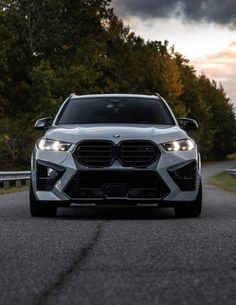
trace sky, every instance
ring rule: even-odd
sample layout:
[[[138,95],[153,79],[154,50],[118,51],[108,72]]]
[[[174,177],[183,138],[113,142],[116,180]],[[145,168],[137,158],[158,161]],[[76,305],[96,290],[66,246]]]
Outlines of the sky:
[[[116,14],[123,19],[125,24],[138,35],[145,39],[163,41],[168,39],[170,46],[175,45],[175,50],[183,54],[194,66],[199,74],[203,73],[222,84],[231,102],[236,106],[236,0],[197,0],[182,0],[178,1],[170,0],[113,0],[112,3]]]

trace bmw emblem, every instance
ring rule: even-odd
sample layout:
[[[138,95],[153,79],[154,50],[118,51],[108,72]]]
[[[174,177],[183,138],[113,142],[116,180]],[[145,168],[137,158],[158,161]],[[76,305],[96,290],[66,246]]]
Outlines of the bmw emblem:
[[[118,134],[113,135],[114,138],[120,138],[120,135]]]

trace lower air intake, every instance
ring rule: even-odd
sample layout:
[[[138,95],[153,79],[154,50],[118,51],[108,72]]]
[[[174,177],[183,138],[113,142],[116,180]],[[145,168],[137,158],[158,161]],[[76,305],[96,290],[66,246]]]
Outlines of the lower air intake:
[[[89,200],[94,199],[94,200],[109,199],[115,198],[116,199],[121,199],[136,200],[140,199],[147,200],[154,200],[163,199],[169,193],[169,189],[157,173],[150,171],[136,171],[132,172],[128,171],[80,171],[74,176],[65,189],[64,192],[70,199],[81,200],[85,199]]]
[[[169,168],[169,170],[168,171],[172,178],[179,187],[181,191],[194,191],[196,187],[197,169],[197,164],[195,160],[191,161],[190,161],[180,164],[177,166]]]

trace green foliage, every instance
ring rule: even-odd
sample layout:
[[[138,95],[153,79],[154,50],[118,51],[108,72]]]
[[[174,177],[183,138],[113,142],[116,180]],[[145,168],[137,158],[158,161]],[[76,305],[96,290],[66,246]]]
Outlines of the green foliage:
[[[31,127],[33,123],[27,114],[19,118],[4,118],[0,119],[0,153],[1,169],[5,170],[16,169],[21,169],[29,167],[30,153],[34,140],[39,136],[38,132],[34,131]]]
[[[65,98],[73,91],[79,94],[98,93],[134,93],[151,94],[158,92],[167,100],[177,116],[188,116],[199,120],[200,129],[194,136],[198,142],[204,159],[211,159],[222,158],[235,150],[235,119],[232,108],[222,87],[211,81],[204,75],[198,77],[194,69],[184,57],[168,46],[168,42],[152,41],[146,42],[141,38],[124,26],[122,21],[115,15],[108,0],[33,0],[1,0],[0,5],[0,64],[1,68],[0,79],[0,169],[29,167],[30,154],[34,141],[40,135],[31,128],[36,119],[45,116],[53,116]]]
[[[227,191],[236,192],[236,178],[228,174],[228,173],[223,172],[211,177],[211,181],[218,186],[223,189]]]
[[[232,153],[232,154],[227,155],[227,159],[230,160],[236,160],[236,153]]]

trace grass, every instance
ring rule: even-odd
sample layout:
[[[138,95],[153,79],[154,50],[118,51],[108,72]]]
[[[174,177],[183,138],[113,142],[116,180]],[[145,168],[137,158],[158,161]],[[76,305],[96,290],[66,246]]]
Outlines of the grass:
[[[230,160],[236,160],[236,153],[231,154],[227,155],[227,159]]]
[[[222,172],[210,178],[210,179],[214,184],[223,189],[229,191],[236,192],[236,178],[234,178],[227,173],[223,172]]]
[[[22,188],[16,187],[11,187],[7,189],[1,188],[0,189],[0,195],[5,194],[20,192],[27,191],[29,190],[29,186],[25,185],[25,186],[20,187]]]

